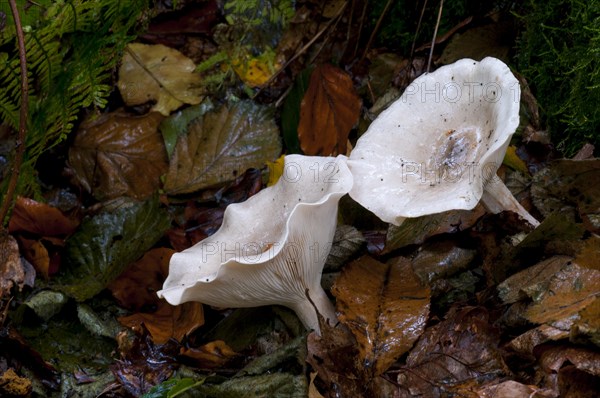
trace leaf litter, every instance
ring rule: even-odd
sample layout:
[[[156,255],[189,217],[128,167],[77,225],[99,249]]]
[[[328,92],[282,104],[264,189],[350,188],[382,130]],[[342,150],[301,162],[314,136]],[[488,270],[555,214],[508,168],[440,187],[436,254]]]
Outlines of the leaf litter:
[[[411,58],[382,47],[358,51],[364,12],[352,5],[332,0],[319,7],[311,2],[260,1],[258,6],[269,17],[256,20],[248,10],[232,0],[221,9],[216,2],[181,1],[180,9],[151,22],[140,43],[130,44],[119,66],[115,104],[102,114],[95,110],[81,122],[76,136],[64,146],[64,182],[18,198],[0,247],[0,393],[16,396],[309,396],[313,397],[508,396],[594,396],[600,387],[599,215],[598,162],[588,144],[574,159],[560,159],[544,129],[542,113],[531,90],[523,89],[522,133],[511,145],[499,174],[516,196],[544,222],[533,232],[513,214],[488,215],[483,207],[409,219],[399,227],[382,224],[349,200],[341,206],[338,226],[322,282],[336,303],[339,322],[332,326],[322,322],[322,336],[304,331],[294,314],[284,308],[226,309],[189,302],[174,308],[155,296],[168,272],[168,257],[217,232],[228,204],[244,201],[286,173],[283,169],[267,175],[266,165],[287,153],[345,154],[375,115],[401,93],[415,77],[425,72],[429,44],[419,46]],[[432,67],[468,56],[507,55],[515,40],[506,20],[487,17],[476,22],[461,19],[437,45]],[[50,198],[75,193],[76,205],[67,210]]]

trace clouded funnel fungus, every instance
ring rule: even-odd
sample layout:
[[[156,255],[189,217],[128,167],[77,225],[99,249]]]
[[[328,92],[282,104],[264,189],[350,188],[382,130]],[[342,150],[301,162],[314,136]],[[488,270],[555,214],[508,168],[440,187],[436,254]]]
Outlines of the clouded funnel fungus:
[[[230,205],[226,209],[222,226],[215,234],[184,251],[173,255],[170,261],[169,275],[158,295],[174,305],[189,301],[196,301],[220,307],[249,307],[278,304],[286,306],[294,310],[307,328],[319,331],[317,312],[333,322],[336,318],[334,308],[320,284],[323,265],[330,250],[336,226],[338,200],[352,188],[352,178],[344,156],[332,157],[311,157],[291,155],[285,157],[283,175],[275,185],[261,191],[244,202]]]
[[[456,209],[473,209],[481,198],[484,205],[494,213],[507,210],[515,211],[535,227],[539,224],[516,200],[495,173],[501,164],[511,137],[519,123],[520,88],[517,80],[503,62],[494,58],[485,58],[480,62],[464,59],[417,78],[402,95],[374,120],[365,134],[361,136],[349,157],[348,164],[355,182],[349,195],[384,221],[399,225],[406,217],[415,217]]]

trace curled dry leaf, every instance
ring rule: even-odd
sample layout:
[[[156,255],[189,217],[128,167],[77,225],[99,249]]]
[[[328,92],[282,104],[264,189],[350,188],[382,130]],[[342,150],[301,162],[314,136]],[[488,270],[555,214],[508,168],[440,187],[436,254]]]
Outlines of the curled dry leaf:
[[[163,118],[160,114],[155,112],[142,116],[134,116],[121,111],[101,115],[96,120],[89,120],[81,126],[69,151],[69,164],[74,171],[77,182],[87,191],[91,193],[99,200],[107,200],[122,196],[127,196],[137,199],[146,199],[159,188],[161,175],[167,171],[167,156],[162,138],[158,131],[158,126]]]
[[[274,160],[280,155],[281,147],[278,129],[267,108],[248,101],[244,101],[229,106],[225,105],[215,111],[209,112],[189,123],[187,135],[179,137],[172,156],[165,183],[165,190],[171,194],[182,194],[220,185],[233,180],[249,168],[260,168],[268,161]]]
[[[59,209],[49,205],[32,199],[18,196],[9,221],[9,233],[24,231],[44,237],[51,236],[67,236],[73,233],[79,224],[79,220],[65,216]]]
[[[298,133],[301,149],[307,155],[321,155],[326,156],[346,153],[348,135],[353,126],[357,123],[360,113],[361,101],[356,93],[350,76],[342,70],[329,64],[324,64],[316,67],[311,76],[309,86],[302,101],[298,129]]]
[[[202,303],[189,303],[175,307],[158,298],[156,292],[161,289],[163,283],[168,273],[168,267],[169,261],[174,251],[167,248],[156,248],[149,251],[139,260],[135,262],[123,273],[108,286],[112,293],[122,307],[136,311],[134,314],[119,318],[119,322],[125,326],[135,329],[144,325],[151,335],[153,340],[157,344],[165,344],[171,337],[179,341],[186,335],[204,324]]]
[[[430,292],[428,287],[424,287],[412,270],[411,264],[407,259],[399,258],[390,264],[384,264],[366,256],[347,265],[331,290],[337,300],[337,308],[340,313],[339,318],[352,332],[356,338],[361,359],[366,372],[372,376],[381,375],[399,357],[410,349],[415,341],[423,332],[429,311],[430,301]]]
[[[229,361],[239,355],[234,351],[222,340],[216,340],[197,348],[189,347],[182,347],[180,351],[180,355],[193,360],[199,368],[219,368],[224,366]]]
[[[152,100],[157,101],[152,110],[167,116],[174,110],[185,104],[197,104],[201,102],[204,90],[200,75],[195,72],[196,66],[193,61],[176,50],[162,45],[149,45],[138,43],[132,43],[127,46],[119,72],[118,86],[125,103],[130,106],[143,104]]]
[[[0,236],[0,299],[10,295],[12,287],[17,287],[20,291],[25,284],[26,274],[22,264],[17,241],[11,235],[5,234],[1,234],[4,236]]]

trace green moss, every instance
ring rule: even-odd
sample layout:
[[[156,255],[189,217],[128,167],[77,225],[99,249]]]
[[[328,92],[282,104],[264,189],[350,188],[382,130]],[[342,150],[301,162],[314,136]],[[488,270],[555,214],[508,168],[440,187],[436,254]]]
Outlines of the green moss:
[[[517,58],[518,68],[527,78],[542,108],[542,113],[553,140],[566,157],[573,155],[585,142],[589,142],[600,148],[600,1],[553,0],[542,2],[529,0],[521,11],[521,17],[524,24],[524,30],[519,40]]]

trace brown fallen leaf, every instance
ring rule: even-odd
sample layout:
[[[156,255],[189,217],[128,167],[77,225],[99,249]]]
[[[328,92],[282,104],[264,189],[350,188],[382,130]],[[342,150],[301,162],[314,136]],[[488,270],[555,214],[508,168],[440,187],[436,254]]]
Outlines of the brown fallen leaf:
[[[33,266],[37,274],[43,276],[46,280],[52,275],[58,272],[61,259],[59,250],[53,246],[56,246],[45,239],[38,240],[32,239],[28,239],[23,236],[19,236],[18,239],[21,249],[22,254]],[[58,247],[62,247],[64,242],[61,241]],[[48,249],[47,245],[52,248]]]
[[[332,292],[336,298],[340,321],[346,325],[354,335],[358,343],[360,358],[367,374],[371,377],[381,375],[396,359],[409,350],[423,332],[429,311],[430,303],[430,291],[428,287],[423,286],[413,271],[410,261],[401,257],[388,264],[381,263],[367,256],[363,256],[345,267],[332,288]]]
[[[118,88],[126,104],[131,106],[143,104],[152,100],[157,101],[152,110],[166,116],[184,104],[199,104],[203,97],[204,89],[201,76],[195,72],[196,66],[193,61],[176,50],[160,44],[154,45],[149,45],[138,43],[132,43],[127,46],[119,70]]]
[[[323,64],[316,67],[311,76],[309,86],[301,103],[300,118],[298,128],[298,135],[302,151],[307,155],[321,155],[326,156],[346,153],[348,135],[353,126],[357,123],[360,113],[361,102],[355,90],[350,76],[342,70],[330,64]]]
[[[555,322],[571,318],[596,300],[600,295],[600,271],[588,269],[580,266],[574,263],[568,263],[552,276],[552,277],[546,289],[535,298],[535,302],[528,309],[524,315],[531,321],[538,324]]]
[[[80,223],[78,219],[72,218],[65,215],[58,209],[47,204],[36,201],[32,199],[19,196],[16,201],[9,222],[9,232],[13,233],[25,231],[37,235],[46,237],[49,236],[67,236],[73,233]]]
[[[567,397],[589,397],[596,396],[600,385],[600,352],[583,347],[579,347],[560,345],[545,345],[538,348],[535,353],[539,356],[540,370],[546,386],[556,392],[556,396]]]
[[[555,394],[551,391],[547,389],[543,389],[533,385],[526,385],[512,380],[509,380],[498,383],[487,384],[475,391],[476,395],[475,396],[479,398],[515,398],[519,397],[536,398],[554,398]]]
[[[144,326],[148,331],[156,344],[164,344],[172,338],[179,341],[185,336],[204,324],[203,308],[201,303],[190,302],[177,306],[173,306],[158,298],[156,291],[160,290],[168,272],[169,261],[174,251],[167,248],[156,248],[149,251],[139,260],[134,263],[122,274],[108,286],[113,295],[122,306],[137,312],[127,316],[117,318],[122,325],[136,330]]]
[[[529,330],[510,341],[505,347],[519,354],[526,356],[532,356],[535,348],[539,345],[551,341],[555,341],[568,338],[570,333],[545,324]]]
[[[156,308],[161,301],[155,293],[162,288],[162,285],[168,274],[169,263],[170,257],[176,252],[168,248],[154,248],[149,251],[140,259],[129,266],[119,277],[109,284],[108,288],[112,294],[122,307],[135,311],[148,311]]]
[[[0,300],[8,296],[9,296],[13,287],[17,287],[20,291],[25,284],[26,275],[22,264],[17,241],[11,235],[5,234],[0,234]]]
[[[583,243],[581,248],[574,261],[576,263],[584,267],[597,270],[600,270],[600,237],[596,235],[593,235],[586,239]]]
[[[234,351],[222,340],[216,340],[197,348],[191,347],[182,347],[180,351],[180,355],[194,361],[196,366],[202,368],[209,368],[209,369],[222,367],[229,361],[239,355]]]
[[[504,362],[498,347],[499,339],[498,331],[492,326],[489,320],[487,311],[483,308],[477,307],[452,308],[446,319],[438,324],[427,329],[409,354],[405,366],[398,371],[397,379],[399,396],[415,396],[426,397],[443,396],[452,392],[454,387],[459,387],[462,383],[472,380],[475,384],[471,386],[482,385],[492,377],[510,374],[509,369]]]
[[[472,210],[455,210],[432,215],[406,219],[400,226],[390,225],[387,233],[384,253],[389,253],[397,249],[413,244],[418,244],[422,243],[429,237],[444,233],[450,233],[462,231],[470,227],[476,223],[478,219],[485,215],[485,208],[480,204]]]
[[[137,199],[146,199],[160,187],[160,177],[168,170],[167,157],[163,140],[157,128],[163,117],[155,112],[142,116],[129,115],[122,110],[102,115],[96,119],[84,122],[77,133],[75,140],[69,151],[69,165],[73,169],[77,182],[98,200],[106,200],[124,196],[128,196]]]
[[[185,337],[204,324],[203,307],[201,303],[195,302],[188,302],[177,306],[173,306],[165,302],[160,302],[156,311],[152,313],[145,313],[139,312],[131,315],[117,318],[122,325],[137,330],[143,326],[148,330],[155,344],[166,344],[170,339],[174,339],[180,342]]]

